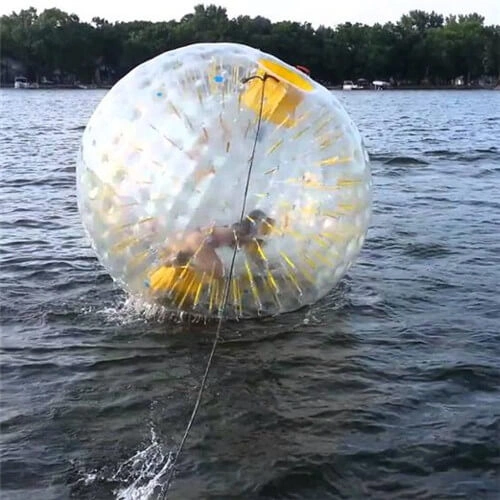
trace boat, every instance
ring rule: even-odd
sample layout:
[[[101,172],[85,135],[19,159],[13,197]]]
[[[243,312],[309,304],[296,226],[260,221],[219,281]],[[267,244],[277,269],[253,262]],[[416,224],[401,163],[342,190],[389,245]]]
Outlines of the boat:
[[[16,76],[14,82],[14,88],[19,89],[38,89],[40,85],[36,82],[29,82],[27,78],[23,76]]]
[[[356,90],[359,88],[357,84],[356,84],[351,80],[346,80],[343,82],[342,89],[343,90]]]
[[[390,83],[385,81],[380,80],[376,80],[372,82],[372,83],[376,91],[377,90],[382,90],[390,87],[391,85]]]
[[[25,88],[29,88],[29,83],[27,78],[23,76],[19,76],[15,78],[14,83],[14,88],[18,89]]]
[[[343,83],[343,87],[342,85],[343,90],[366,90],[370,89],[370,84],[368,80],[364,78],[360,78],[355,81],[349,80],[345,80]]]

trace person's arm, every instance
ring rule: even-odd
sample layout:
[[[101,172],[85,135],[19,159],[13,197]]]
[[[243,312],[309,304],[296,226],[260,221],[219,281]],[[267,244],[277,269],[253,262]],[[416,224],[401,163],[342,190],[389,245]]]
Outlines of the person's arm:
[[[236,240],[235,234],[233,228],[228,226],[215,226],[208,232],[208,241],[211,247],[216,248],[226,246],[233,246]]]

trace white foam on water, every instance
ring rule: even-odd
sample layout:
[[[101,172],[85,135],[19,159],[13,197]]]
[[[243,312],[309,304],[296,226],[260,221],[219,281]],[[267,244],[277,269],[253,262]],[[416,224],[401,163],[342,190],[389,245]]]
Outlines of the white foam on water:
[[[180,311],[174,311],[160,305],[148,302],[139,297],[127,296],[121,303],[103,308],[96,312],[103,316],[107,322],[122,325],[128,325],[139,322],[146,323],[162,323],[166,322],[173,323],[182,323],[186,321],[193,323],[207,322],[207,317],[203,315],[196,316],[194,313],[187,313]]]
[[[173,456],[171,452],[165,453],[153,429],[151,429],[151,443],[145,448],[136,452],[133,456],[123,462],[118,468],[111,480],[118,482],[123,485],[114,492],[116,500],[146,500],[153,498],[153,494],[158,493],[163,489],[162,479],[168,471],[172,463]]]
[[[96,314],[102,317],[106,323],[122,325],[128,325],[139,322],[157,321],[162,322],[175,316],[176,319],[181,319],[178,313],[175,314],[158,305],[145,302],[139,298],[129,296],[119,302],[96,309],[92,307],[87,307],[80,311],[84,314]]]

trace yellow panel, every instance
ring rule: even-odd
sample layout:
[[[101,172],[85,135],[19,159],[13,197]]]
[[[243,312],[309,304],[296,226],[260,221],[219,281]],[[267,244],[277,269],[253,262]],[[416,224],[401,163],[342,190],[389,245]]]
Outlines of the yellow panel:
[[[295,127],[297,121],[294,117],[295,111],[303,99],[305,93],[314,90],[314,84],[297,70],[289,68],[278,62],[266,59],[262,59],[258,61],[259,67],[255,77],[246,83],[246,89],[241,97],[241,103],[259,115],[262,105],[262,118],[275,124],[289,128]],[[267,75],[271,74],[272,78],[262,79]]]
[[[291,69],[279,62],[267,59],[260,59],[259,64],[268,71],[281,80],[294,86],[302,91],[309,92],[313,90],[314,86],[311,81],[304,76],[301,72],[295,69]]]

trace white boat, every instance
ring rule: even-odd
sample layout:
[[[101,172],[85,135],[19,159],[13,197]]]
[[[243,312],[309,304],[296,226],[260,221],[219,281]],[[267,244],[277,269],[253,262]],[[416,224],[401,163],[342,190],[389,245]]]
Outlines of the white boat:
[[[27,78],[23,76],[19,76],[15,78],[14,83],[14,88],[19,89],[38,89],[40,85],[36,82],[29,82]]]
[[[352,81],[351,80],[347,80],[343,82],[342,89],[345,90],[355,90],[360,88],[359,86]]]
[[[14,83],[14,88],[19,89],[25,88],[29,88],[29,83],[26,77],[22,76],[19,76],[15,78]]]
[[[380,80],[376,80],[372,82],[373,85],[376,90],[382,90],[391,86],[392,85],[388,82]]]

